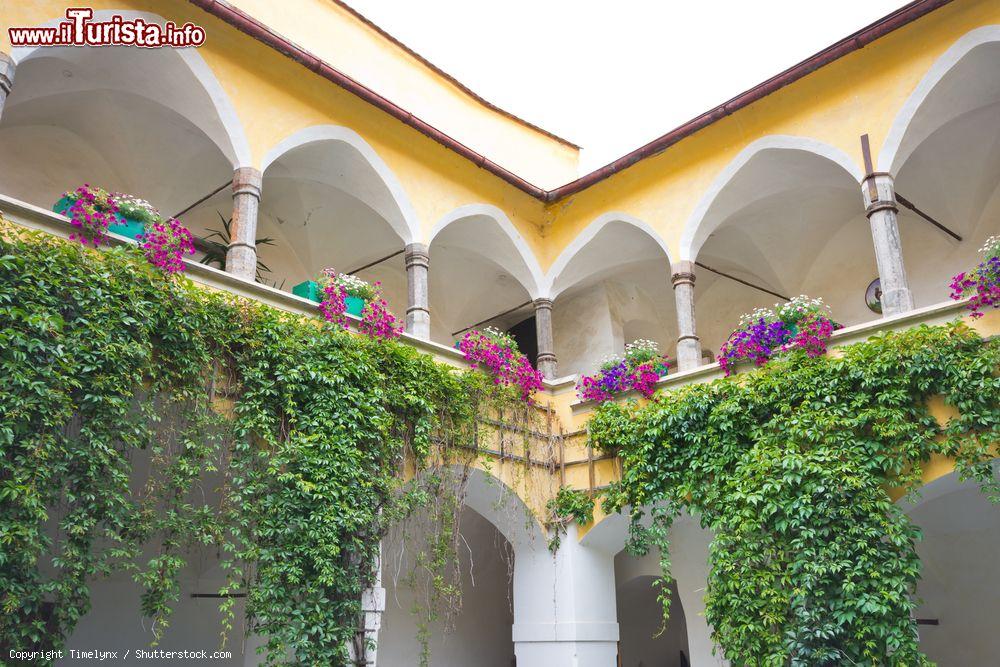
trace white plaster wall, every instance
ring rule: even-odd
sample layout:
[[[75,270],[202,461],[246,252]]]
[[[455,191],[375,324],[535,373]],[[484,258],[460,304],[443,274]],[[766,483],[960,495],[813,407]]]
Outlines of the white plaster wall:
[[[920,645],[930,659],[941,667],[961,667],[996,664],[1000,649],[1000,636],[997,632],[997,620],[1000,616],[1000,519],[1000,507],[991,504],[973,484],[967,484],[948,494],[925,502],[910,512],[911,519],[924,531],[924,537],[916,547],[922,562],[922,574],[916,594],[923,602],[914,615],[918,618],[939,619],[939,626],[919,625]]]

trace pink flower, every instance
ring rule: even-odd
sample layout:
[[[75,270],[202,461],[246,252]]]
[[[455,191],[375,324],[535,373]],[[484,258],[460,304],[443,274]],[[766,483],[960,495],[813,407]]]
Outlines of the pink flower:
[[[141,246],[148,261],[168,274],[184,271],[183,256],[193,254],[195,250],[193,237],[184,225],[174,218],[165,222],[160,221],[147,225],[145,233],[139,236]]]

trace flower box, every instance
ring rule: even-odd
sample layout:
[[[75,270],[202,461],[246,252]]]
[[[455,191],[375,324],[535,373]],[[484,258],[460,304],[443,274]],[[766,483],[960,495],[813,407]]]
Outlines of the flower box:
[[[365,299],[352,296],[348,296],[344,298],[345,304],[345,311],[358,317],[361,317],[366,303]]]
[[[309,280],[295,285],[292,289],[292,294],[318,303],[322,302],[324,297],[322,289],[316,281]]]
[[[108,231],[138,241],[140,235],[144,234],[145,230],[145,222],[127,217],[119,213],[115,213],[114,216],[117,222],[108,227]],[[72,216],[69,211],[74,201],[64,196],[57,201],[53,207],[52,211],[68,217]]]
[[[303,298],[313,301],[317,303],[322,303],[325,297],[323,289],[318,282],[310,280],[295,285],[292,289],[292,293]],[[349,296],[344,297],[345,311],[346,312],[361,318],[366,302],[364,298]]]

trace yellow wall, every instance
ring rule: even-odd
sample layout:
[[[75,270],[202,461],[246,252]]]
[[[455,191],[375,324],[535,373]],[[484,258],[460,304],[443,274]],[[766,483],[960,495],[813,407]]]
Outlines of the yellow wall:
[[[178,23],[192,21],[207,29],[207,42],[199,51],[228,95],[244,127],[256,167],[271,148],[294,132],[317,124],[350,127],[368,142],[396,175],[414,206],[424,235],[445,215],[463,204],[492,204],[506,213],[546,270],[586,225],[605,212],[620,211],[651,224],[666,241],[676,258],[684,225],[713,180],[747,145],[767,135],[792,135],[820,140],[847,154],[861,167],[859,135],[869,133],[876,159],[896,114],[933,62],[961,36],[980,26],[1000,23],[1000,3],[990,0],[958,0],[687,138],[672,147],[569,198],[547,206],[269,48],[186,2],[95,0],[94,9],[131,9],[155,13]],[[298,0],[294,5],[263,0],[237,0],[237,5],[284,35],[403,106],[426,108],[443,131],[497,151],[509,150],[523,157],[522,172],[543,164],[553,167],[547,177],[576,161],[576,151],[482,105],[332,3],[321,0]],[[63,15],[66,4],[57,0],[40,0],[29,3],[4,3],[0,21],[5,26],[38,25]],[[583,426],[569,411],[572,390],[551,398],[567,431]],[[615,477],[614,461],[601,461],[594,469],[599,486]],[[577,466],[567,473],[567,482],[577,487],[590,478],[588,466]],[[569,459],[587,456],[578,438],[567,449]],[[995,333],[1000,327],[995,319],[977,325]],[[5,30],[0,35],[0,49],[10,51]],[[541,496],[528,501],[534,508],[544,504]],[[944,463],[934,462],[935,471],[948,468]]]

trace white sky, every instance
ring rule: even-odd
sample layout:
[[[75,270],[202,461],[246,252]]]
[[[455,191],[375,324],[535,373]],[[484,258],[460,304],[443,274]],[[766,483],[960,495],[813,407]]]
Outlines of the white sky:
[[[798,62],[901,6],[906,0],[756,0],[684,1],[662,0],[346,0],[354,8],[420,54],[499,107],[582,146],[581,174],[603,165]]]

